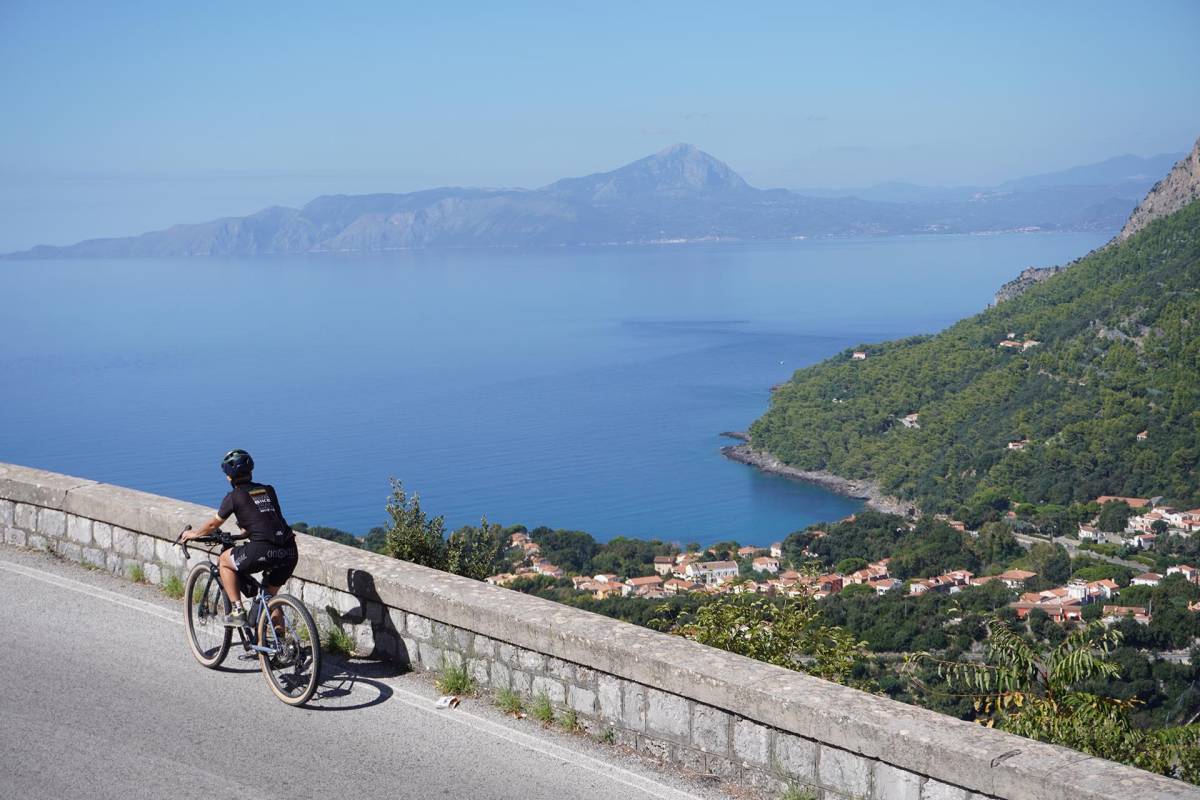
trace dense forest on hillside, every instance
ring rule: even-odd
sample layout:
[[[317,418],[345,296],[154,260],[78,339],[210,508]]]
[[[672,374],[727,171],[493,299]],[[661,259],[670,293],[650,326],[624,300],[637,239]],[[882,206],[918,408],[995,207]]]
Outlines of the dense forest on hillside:
[[[1200,376],[1200,202],[1196,202],[1125,241],[1095,252],[1021,295],[960,322],[937,335],[864,346],[866,360],[852,359],[853,349],[799,372],[773,395],[770,410],[750,427],[751,444],[795,467],[877,480],[887,492],[915,501],[927,511],[956,511],[961,504],[997,497],[1015,502],[1068,505],[1106,494],[1160,497],[1190,507],[1200,504]],[[905,427],[901,418],[917,412],[919,427]],[[1024,347],[1000,347],[1000,341],[1038,343]]]

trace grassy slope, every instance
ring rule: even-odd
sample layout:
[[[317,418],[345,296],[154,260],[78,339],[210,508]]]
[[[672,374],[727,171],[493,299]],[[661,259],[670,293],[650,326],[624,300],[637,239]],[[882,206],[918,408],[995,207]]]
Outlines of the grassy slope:
[[[886,490],[917,501],[928,510],[950,509],[992,489],[1016,501],[1066,504],[1103,494],[1164,495],[1179,503],[1200,504],[1196,465],[1200,449],[1200,206],[1199,201],[1151,226],[1126,242],[1092,254],[1019,297],[964,320],[937,335],[870,345],[867,361],[853,361],[849,350],[798,373],[774,395],[769,411],[750,428],[753,444],[802,469],[826,469],[848,477],[878,479]],[[1043,344],[1016,354],[996,346],[1010,332]],[[896,418],[920,411],[920,429],[904,429]],[[1025,451],[1008,451],[1007,442],[1025,436],[1032,441]],[[1142,429],[1150,432],[1145,443],[1134,438]]]

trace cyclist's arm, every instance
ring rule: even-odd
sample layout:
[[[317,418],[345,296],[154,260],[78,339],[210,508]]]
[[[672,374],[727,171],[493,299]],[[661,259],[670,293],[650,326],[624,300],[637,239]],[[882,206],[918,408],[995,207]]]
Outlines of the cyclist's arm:
[[[181,540],[186,541],[211,534],[218,530],[225,520],[219,516],[215,516],[197,528],[186,531],[181,535]]]

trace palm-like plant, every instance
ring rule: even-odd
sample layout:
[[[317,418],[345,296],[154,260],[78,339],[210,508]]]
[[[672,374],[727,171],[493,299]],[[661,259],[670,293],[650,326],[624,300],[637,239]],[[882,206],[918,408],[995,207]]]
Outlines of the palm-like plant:
[[[925,653],[912,653],[905,668],[911,680],[919,685],[912,668],[920,664],[931,664],[951,689],[971,696],[978,721],[1022,736],[1063,745],[1094,755],[1137,766],[1145,769],[1200,784],[1200,724],[1148,731],[1131,727],[1129,713],[1139,701],[1113,698],[1078,688],[1091,680],[1119,677],[1119,668],[1109,657],[1121,641],[1121,633],[1098,622],[1073,630],[1061,643],[1041,652],[997,618],[987,621],[988,643],[984,662],[944,661]]]

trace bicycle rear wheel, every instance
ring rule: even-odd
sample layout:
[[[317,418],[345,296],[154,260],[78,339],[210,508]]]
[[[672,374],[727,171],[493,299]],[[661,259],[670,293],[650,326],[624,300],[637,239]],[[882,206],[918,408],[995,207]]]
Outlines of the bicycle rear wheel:
[[[214,668],[221,664],[229,651],[233,629],[224,626],[224,616],[230,612],[231,606],[221,587],[216,574],[206,562],[193,567],[186,580],[184,594],[186,623],[189,647],[198,662],[208,668]]]
[[[280,594],[269,600],[266,612],[259,616],[257,632],[259,644],[276,650],[271,656],[260,652],[260,663],[265,677],[274,694],[284,703],[294,706],[302,705],[312,697],[320,678],[321,653],[319,633],[308,609],[291,595]],[[278,623],[272,627],[271,619]]]

